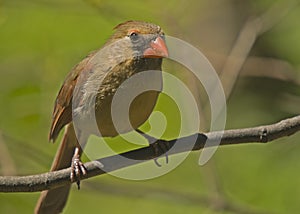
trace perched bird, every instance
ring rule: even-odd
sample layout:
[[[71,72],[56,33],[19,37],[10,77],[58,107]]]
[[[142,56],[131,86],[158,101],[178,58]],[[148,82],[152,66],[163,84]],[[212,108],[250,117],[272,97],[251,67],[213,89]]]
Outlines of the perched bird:
[[[82,151],[76,137],[73,123],[72,112],[74,109],[79,118],[84,118],[86,114],[92,113],[84,107],[91,99],[92,94],[96,92],[95,103],[95,113],[98,129],[102,137],[115,137],[121,133],[125,133],[136,129],[146,121],[151,113],[156,103],[159,93],[158,91],[148,91],[143,93],[134,99],[130,106],[129,115],[131,126],[127,127],[126,125],[117,131],[112,120],[111,111],[112,100],[116,90],[122,83],[133,75],[143,71],[152,70],[161,70],[162,58],[167,57],[168,53],[164,38],[164,33],[160,27],[154,24],[140,21],[128,21],[116,26],[114,34],[110,37],[103,47],[98,50],[91,53],[71,70],[67,76],[59,92],[55,102],[51,127],[49,137],[50,141],[55,141],[62,128],[66,126],[64,135],[50,171],[53,171],[73,166],[72,178],[79,176],[75,172],[81,171],[85,173],[84,169],[79,161]],[[35,208],[35,213],[60,213],[63,209],[67,200],[70,188],[70,184],[59,188],[43,191]],[[162,75],[153,79],[157,84],[162,85]]]

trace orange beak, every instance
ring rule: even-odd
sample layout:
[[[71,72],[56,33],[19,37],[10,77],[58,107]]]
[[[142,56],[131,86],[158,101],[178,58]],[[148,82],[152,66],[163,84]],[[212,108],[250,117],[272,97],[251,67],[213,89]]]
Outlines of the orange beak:
[[[168,50],[164,41],[159,35],[154,41],[151,41],[150,46],[150,47],[145,50],[143,54],[144,57],[147,58],[159,58],[168,57]]]

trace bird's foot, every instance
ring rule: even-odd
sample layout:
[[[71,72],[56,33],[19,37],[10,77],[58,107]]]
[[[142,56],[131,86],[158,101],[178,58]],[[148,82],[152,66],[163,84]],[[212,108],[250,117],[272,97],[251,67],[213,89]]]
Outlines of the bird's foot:
[[[78,189],[80,189],[80,176],[82,175],[86,175],[87,173],[86,169],[83,164],[80,160],[79,148],[76,147],[74,153],[72,160],[71,167],[71,171],[70,178],[72,182],[76,181]]]
[[[159,142],[157,141],[153,143],[150,144],[150,145],[153,150],[155,156],[154,161],[157,166],[159,167],[163,166],[158,162],[158,156],[161,156],[159,155],[164,154],[166,159],[166,163],[167,165],[169,161],[168,154],[169,153],[167,153],[170,148],[169,142],[167,141],[159,140]]]
[[[168,154],[167,152],[170,148],[169,142],[164,140],[159,140],[147,134],[146,134],[142,131],[138,129],[139,130],[135,130],[147,139],[149,143],[151,148],[153,149],[154,156],[154,161],[157,166],[159,167],[163,166],[158,162],[158,156],[164,154],[166,159],[166,164],[168,164],[169,158],[168,159]]]

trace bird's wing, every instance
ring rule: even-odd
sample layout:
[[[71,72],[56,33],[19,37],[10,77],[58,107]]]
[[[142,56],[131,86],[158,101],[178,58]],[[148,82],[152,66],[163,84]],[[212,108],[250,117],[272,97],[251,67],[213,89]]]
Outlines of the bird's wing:
[[[96,51],[93,52],[89,54],[89,55],[73,68],[66,78],[63,85],[60,90],[56,99],[54,109],[52,116],[52,122],[49,135],[49,140],[54,141],[55,141],[60,131],[64,126],[72,121],[72,102],[73,94],[78,78],[82,73],[86,73],[87,69],[86,66],[91,58],[95,55]]]

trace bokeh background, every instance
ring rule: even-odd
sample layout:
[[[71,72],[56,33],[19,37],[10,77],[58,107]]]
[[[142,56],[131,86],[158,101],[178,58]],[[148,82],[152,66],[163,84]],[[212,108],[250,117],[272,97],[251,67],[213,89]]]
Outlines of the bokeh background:
[[[111,33],[114,26],[127,20],[144,20],[159,24],[167,34],[183,39],[201,50],[211,62],[220,76],[228,97],[226,129],[247,127],[273,123],[300,113],[300,94],[300,8],[297,1],[249,0],[169,0],[161,1],[157,0],[145,1],[132,0],[124,1],[108,0],[1,0],[0,5],[0,175],[27,175],[45,172],[49,169],[58,144],[48,144],[47,139],[54,99],[68,71],[89,52],[102,46]],[[300,193],[300,133],[268,144],[249,144],[221,147],[205,166],[198,166],[199,152],[194,152],[175,170],[161,177],[145,181],[128,181],[108,175],[99,176],[82,182],[82,188],[79,192],[74,184],[64,213],[173,213],[298,213],[300,209],[299,197]],[[32,213],[39,193],[0,193],[0,213]],[[196,95],[200,86],[195,86],[191,76],[184,77]],[[171,111],[169,105],[159,105],[167,111]],[[205,122],[201,131],[207,131]]]

